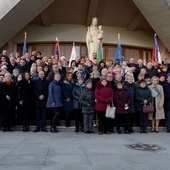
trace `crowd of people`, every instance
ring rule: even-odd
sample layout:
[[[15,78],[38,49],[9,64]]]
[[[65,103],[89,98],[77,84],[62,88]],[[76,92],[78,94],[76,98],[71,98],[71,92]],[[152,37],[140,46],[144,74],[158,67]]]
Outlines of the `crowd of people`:
[[[3,132],[12,131],[12,127],[16,124],[16,121],[22,121],[24,133],[29,131],[30,122],[35,116],[36,124],[36,129],[32,132],[37,132],[42,131],[47,132],[46,125],[46,117],[48,112],[51,111],[51,126],[50,131],[54,133],[59,132],[56,126],[60,125],[60,119],[62,115],[65,120],[65,126],[69,128],[70,124],[71,114],[73,114],[75,119],[75,132],[81,131],[87,134],[94,133],[93,128],[98,126],[98,135],[115,133],[116,130],[118,134],[124,133],[129,134],[134,133],[134,126],[140,126],[140,133],[148,133],[148,120],[151,120],[151,132],[159,133],[159,126],[160,122],[167,127],[167,132],[170,133],[170,65],[168,57],[165,59],[163,64],[159,65],[157,61],[149,61],[145,66],[141,58],[136,61],[133,57],[128,60],[124,60],[122,64],[117,60],[113,61],[112,59],[106,60],[104,59],[98,63],[97,60],[97,54],[93,53],[93,61],[83,55],[72,60],[69,67],[68,60],[63,55],[59,60],[57,56],[46,57],[40,52],[33,51],[32,53],[26,53],[23,57],[18,53],[13,53],[9,54],[5,49],[0,56],[0,103],[1,125],[3,128]],[[116,109],[115,119],[105,117],[107,105],[112,105],[113,103]],[[143,105],[154,105],[154,112],[148,114],[143,112]]]

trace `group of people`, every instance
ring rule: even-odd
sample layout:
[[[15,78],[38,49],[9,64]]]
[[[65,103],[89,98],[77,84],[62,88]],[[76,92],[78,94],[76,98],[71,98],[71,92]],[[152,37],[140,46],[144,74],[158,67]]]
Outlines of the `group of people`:
[[[71,112],[75,118],[75,132],[81,131],[87,134],[94,133],[93,126],[98,126],[98,135],[115,133],[115,129],[120,135],[122,132],[122,126],[125,134],[129,134],[134,133],[134,125],[140,127],[140,133],[148,133],[148,120],[151,120],[151,132],[159,133],[159,122],[164,119],[168,134],[170,130],[170,65],[168,57],[165,59],[164,64],[160,65],[156,62],[149,61],[145,66],[141,58],[135,64],[135,59],[131,57],[129,61],[124,60],[121,64],[118,59],[114,61],[110,59],[106,61],[105,58],[97,64],[97,54],[93,53],[93,61],[83,55],[72,60],[69,68],[67,59],[63,56],[58,60],[58,56],[52,56],[50,57],[44,56],[39,52],[34,51],[31,53],[26,53],[23,57],[18,53],[9,55],[5,49],[0,56],[0,105],[1,123],[4,132],[11,131],[16,118],[22,120],[24,133],[29,131],[30,120],[34,118],[34,113],[36,118],[36,129],[32,132],[37,132],[42,131],[47,132],[46,125],[46,116],[48,111],[52,112],[51,121],[51,126],[50,131],[54,133],[59,132],[56,126],[60,124],[61,114],[64,115],[66,128],[70,126]],[[114,105],[116,109],[115,119],[105,117],[106,109],[108,105]],[[143,106],[151,104],[154,106],[154,112],[148,114],[143,112]]]

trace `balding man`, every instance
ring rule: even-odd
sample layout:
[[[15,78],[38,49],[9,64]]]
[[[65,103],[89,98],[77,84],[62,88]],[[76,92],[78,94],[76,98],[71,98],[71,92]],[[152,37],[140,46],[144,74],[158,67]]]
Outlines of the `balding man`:
[[[36,97],[36,129],[32,132],[39,132],[40,130],[40,117],[42,117],[41,131],[47,132],[45,125],[46,127],[46,103],[48,95],[48,87],[49,83],[45,78],[44,79],[45,75],[44,71],[40,71],[39,74],[39,79],[35,81],[34,88],[35,93]]]

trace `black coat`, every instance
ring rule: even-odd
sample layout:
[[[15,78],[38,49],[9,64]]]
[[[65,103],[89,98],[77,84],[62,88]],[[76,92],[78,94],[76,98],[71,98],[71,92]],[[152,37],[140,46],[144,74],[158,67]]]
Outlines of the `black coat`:
[[[34,84],[34,90],[36,98],[36,107],[46,107],[46,105],[48,94],[48,88],[49,82],[45,79],[41,80],[43,79],[39,79],[35,81]],[[42,100],[39,99],[39,96],[42,95],[44,96],[44,99]]]
[[[136,93],[136,87],[134,83],[130,84],[127,82],[124,83],[124,88],[128,90],[126,91],[128,91],[130,95],[130,100],[131,98],[129,106],[130,108],[130,113],[135,113],[135,105],[136,101],[135,103]]]
[[[170,83],[167,82],[163,87],[164,91],[165,102],[164,105],[165,111],[170,111]]]
[[[29,81],[23,80],[19,82],[18,85],[17,91],[18,103],[21,101],[23,101],[23,104],[22,105],[18,104],[19,109],[21,114],[20,113],[21,119],[30,119],[32,114],[34,111],[35,102],[34,85],[33,81],[31,80]]]
[[[71,83],[65,80],[62,85],[62,91],[63,97],[64,111],[72,111],[73,100],[72,97],[73,83]],[[67,98],[70,98],[70,101],[66,101]]]
[[[84,85],[80,85],[77,83],[74,87],[72,92],[73,100],[73,109],[81,109],[81,105],[79,101],[80,95],[80,94],[82,91],[84,87]]]
[[[144,100],[147,100],[149,104],[150,103],[152,102],[152,97],[150,89],[146,86],[147,87],[143,88],[139,86],[136,90],[136,111],[142,112],[143,110]]]
[[[1,99],[1,108],[4,109],[15,109],[15,108],[17,104],[17,88],[15,84],[16,83],[11,82],[11,83],[9,86],[8,84],[4,82],[3,84],[2,82],[1,88],[2,92]],[[12,99],[8,100],[6,98],[7,95]]]
[[[13,65],[10,63],[11,64],[7,65],[8,70],[10,74],[12,74],[14,69],[19,65],[16,63]]]

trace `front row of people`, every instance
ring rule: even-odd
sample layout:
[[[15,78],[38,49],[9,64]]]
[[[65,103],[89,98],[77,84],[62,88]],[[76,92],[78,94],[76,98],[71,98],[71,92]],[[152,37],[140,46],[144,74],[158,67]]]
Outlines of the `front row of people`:
[[[170,93],[169,95],[170,74],[167,78],[168,82],[164,87],[164,91],[162,86],[158,84],[159,80],[156,76],[152,77],[152,84],[148,87],[145,80],[143,79],[139,81],[139,87],[135,87],[132,77],[128,76],[126,81],[123,86],[122,82],[117,82],[114,90],[105,77],[101,77],[97,83],[95,89],[93,89],[93,83],[91,79],[87,79],[84,84],[83,78],[78,79],[76,85],[73,86],[71,82],[72,78],[72,73],[67,73],[66,77],[62,84],[60,82],[61,74],[55,74],[54,79],[50,84],[44,77],[45,75],[43,71],[39,71],[39,79],[33,83],[28,72],[24,73],[23,80],[18,83],[18,89],[12,81],[10,73],[5,74],[4,83],[0,83],[1,113],[3,131],[12,131],[13,122],[11,122],[14,111],[17,105],[23,121],[23,131],[29,131],[28,122],[30,118],[30,113],[33,112],[34,104],[36,109],[36,128],[34,132],[42,131],[47,132],[46,127],[46,108],[50,108],[52,111],[51,132],[58,132],[56,125],[56,120],[59,114],[60,109],[64,104],[65,118],[66,122],[65,123],[66,127],[70,127],[69,117],[69,113],[73,108],[76,120],[75,124],[76,126],[75,132],[82,131],[86,133],[94,133],[92,129],[93,118],[96,113],[99,121],[98,134],[101,135],[104,133],[109,134],[113,131],[113,120],[105,117],[106,107],[112,103],[113,100],[116,110],[116,115],[115,119],[118,133],[121,134],[122,132],[120,128],[123,122],[124,129],[124,133],[129,134],[133,132],[133,122],[136,115],[139,115],[140,125],[140,133],[147,133],[148,118],[151,120],[152,126],[151,132],[159,132],[159,120],[160,120],[165,118],[164,109],[164,93],[165,91],[165,98],[169,99]],[[154,112],[149,114],[143,113],[143,105],[150,104],[152,103],[154,107]],[[167,113],[167,129],[170,133],[170,127],[168,123],[170,119]],[[166,100],[165,105],[166,112],[169,108],[169,105]],[[42,121],[40,125],[40,118],[42,118]],[[79,129],[79,120],[81,124]]]

